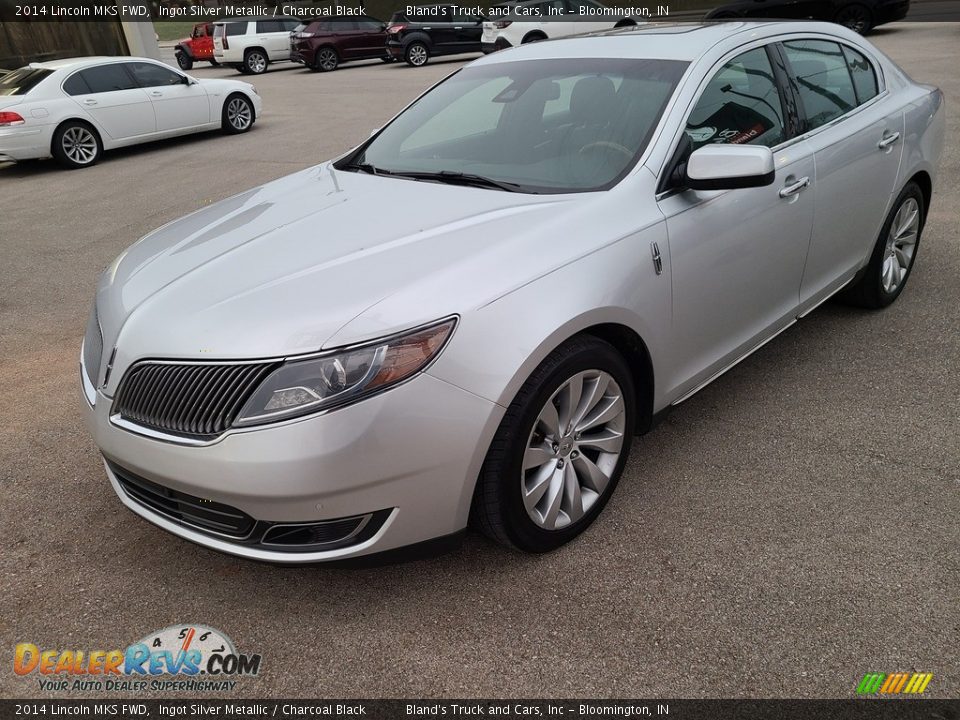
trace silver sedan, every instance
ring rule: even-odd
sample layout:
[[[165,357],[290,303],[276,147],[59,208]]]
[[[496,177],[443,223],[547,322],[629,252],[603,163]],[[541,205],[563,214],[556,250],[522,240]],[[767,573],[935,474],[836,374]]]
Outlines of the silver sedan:
[[[470,524],[506,545],[534,553],[553,550],[587,529],[612,497],[635,435],[835,294],[866,308],[886,307],[903,292],[917,255],[944,135],[943,97],[938,88],[917,84],[866,40],[834,24],[786,23],[654,26],[526,45],[481,59],[452,74],[346,155],[240,194],[161,228],[128,248],[101,276],[80,359],[87,417],[114,490],[130,510],[179,537],[238,556],[278,562],[310,562],[349,558],[457,536]]]

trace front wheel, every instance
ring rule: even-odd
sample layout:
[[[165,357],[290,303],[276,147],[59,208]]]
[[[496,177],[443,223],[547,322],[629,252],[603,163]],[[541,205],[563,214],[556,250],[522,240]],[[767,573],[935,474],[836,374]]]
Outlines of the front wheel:
[[[175,57],[178,65],[182,70],[187,71],[191,70],[193,66],[193,59],[182,50],[177,50],[175,53]]]
[[[858,306],[877,309],[890,305],[901,293],[908,279],[915,261],[925,219],[923,194],[917,183],[911,182],[901,192],[885,220],[870,260],[859,281],[841,294],[840,298]]]
[[[636,421],[636,397],[632,374],[622,356],[610,344],[590,336],[578,336],[557,349],[532,373],[505,414],[482,467],[472,507],[473,524],[494,540],[524,551],[539,553],[553,550],[578,536],[596,519],[614,491],[628,456]]]
[[[98,162],[103,152],[102,143],[96,131],[89,125],[80,121],[68,121],[62,125],[54,132],[51,149],[53,157],[61,165],[69,169],[77,169],[91,166]]]
[[[209,61],[212,67],[219,67],[220,65],[219,61],[215,59],[210,59]]]
[[[222,130],[229,134],[238,134],[246,132],[251,128],[255,120],[255,111],[253,105],[249,99],[242,95],[236,94],[227,98],[222,111]]]
[[[423,42],[412,42],[407,48],[405,52],[405,60],[410,66],[417,67],[425,65],[429,59],[429,49]]]

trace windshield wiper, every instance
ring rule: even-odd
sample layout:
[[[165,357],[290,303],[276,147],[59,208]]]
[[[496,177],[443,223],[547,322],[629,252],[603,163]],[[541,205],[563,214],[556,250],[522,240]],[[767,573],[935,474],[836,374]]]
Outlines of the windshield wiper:
[[[343,165],[336,169],[351,171],[358,171],[374,175],[383,174],[392,174],[387,171],[382,170],[369,163],[363,162],[352,162]]]
[[[498,189],[510,192],[521,192],[521,184],[496,180],[484,176],[456,171],[443,170],[438,172],[425,172],[413,171],[409,172],[395,171],[389,173],[393,176],[408,178],[416,180],[434,181],[449,184],[463,185]]]

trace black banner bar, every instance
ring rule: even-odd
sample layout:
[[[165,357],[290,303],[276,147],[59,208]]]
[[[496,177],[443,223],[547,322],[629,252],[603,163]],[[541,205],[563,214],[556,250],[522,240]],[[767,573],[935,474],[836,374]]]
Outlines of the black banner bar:
[[[448,720],[503,718],[522,720],[549,718],[593,718],[597,720],[663,718],[675,720],[954,720],[960,717],[960,700],[922,699],[853,699],[846,700],[510,700],[473,699],[459,700],[270,700],[245,699],[227,700],[190,699],[170,700],[0,700],[0,718],[90,718],[95,720],[119,718],[126,720],[140,718],[216,718],[220,720],[249,720],[253,718],[276,718],[280,720],[314,720],[371,718],[395,720],[409,718],[444,718]]]

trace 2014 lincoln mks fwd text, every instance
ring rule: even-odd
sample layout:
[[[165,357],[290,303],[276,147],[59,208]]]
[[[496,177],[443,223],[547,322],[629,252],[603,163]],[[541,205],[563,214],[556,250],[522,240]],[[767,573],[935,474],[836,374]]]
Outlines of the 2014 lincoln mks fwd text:
[[[839,26],[809,23],[660,25],[527,45],[479,59],[432,88],[360,146],[345,155],[220,202],[158,229],[127,249],[102,273],[82,350],[81,378],[91,428],[115,492],[132,511],[176,535],[228,553],[277,562],[307,562],[360,556],[459,533],[471,523],[502,543],[533,553],[554,549],[585,530],[611,498],[635,434],[835,293],[870,309],[890,305],[904,289],[917,254],[944,136],[943,96],[938,89],[915,83],[867,41]]]

